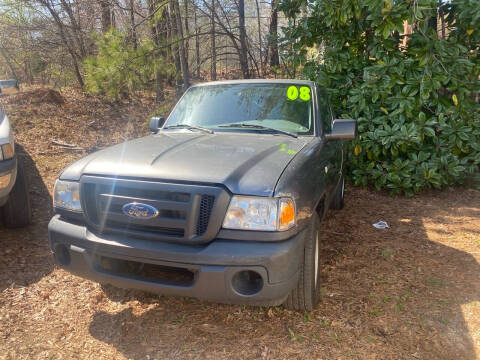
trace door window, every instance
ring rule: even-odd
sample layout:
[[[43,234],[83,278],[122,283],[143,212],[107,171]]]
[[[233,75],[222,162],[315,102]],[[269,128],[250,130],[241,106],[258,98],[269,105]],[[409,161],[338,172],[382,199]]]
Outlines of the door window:
[[[331,109],[326,92],[323,88],[319,87],[317,92],[320,116],[324,133],[326,132],[330,132],[331,130],[332,125],[333,117],[331,110]]]

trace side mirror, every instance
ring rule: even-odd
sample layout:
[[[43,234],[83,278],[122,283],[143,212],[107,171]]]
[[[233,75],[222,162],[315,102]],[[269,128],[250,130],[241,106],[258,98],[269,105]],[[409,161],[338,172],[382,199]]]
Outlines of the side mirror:
[[[165,118],[163,117],[152,117],[150,121],[150,123],[149,128],[152,133],[157,133],[159,129],[163,126],[165,122]]]
[[[356,120],[346,119],[337,119],[333,121],[332,126],[331,132],[324,135],[327,140],[351,140],[356,138],[357,134],[357,124]]]
[[[17,80],[0,80],[0,94],[10,94],[15,93],[19,91],[19,85]]]

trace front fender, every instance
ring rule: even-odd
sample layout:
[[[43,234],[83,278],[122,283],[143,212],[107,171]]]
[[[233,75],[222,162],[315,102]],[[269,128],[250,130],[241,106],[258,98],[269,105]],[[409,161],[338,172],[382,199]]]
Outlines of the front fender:
[[[297,227],[301,229],[307,225],[312,215],[315,211],[319,203],[326,195],[327,186],[325,169],[328,159],[322,157],[322,151],[325,146],[325,141],[320,138],[316,137],[300,151],[289,164],[282,174],[275,189],[275,197],[281,197],[285,196],[294,198],[296,204],[297,222]]]

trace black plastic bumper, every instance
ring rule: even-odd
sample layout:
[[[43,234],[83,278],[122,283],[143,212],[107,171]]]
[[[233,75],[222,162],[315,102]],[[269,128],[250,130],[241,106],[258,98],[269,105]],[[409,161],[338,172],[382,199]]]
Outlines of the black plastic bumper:
[[[8,196],[13,187],[16,180],[17,168],[17,158],[16,155],[13,159],[0,161],[0,176],[2,176],[10,174],[11,176],[9,184],[6,187],[0,188],[0,206],[4,205],[4,203],[8,200]]]
[[[131,288],[168,295],[186,296],[217,302],[251,304],[279,304],[283,302],[297,282],[300,262],[303,256],[304,240],[304,231],[282,242],[238,241],[217,239],[205,245],[189,245],[123,237],[116,235],[106,235],[98,236],[90,231],[84,226],[71,223],[56,214],[49,223],[49,235],[50,245],[60,266],[73,274],[102,283],[109,283],[118,287]],[[176,269],[187,270],[193,274],[193,281],[187,284],[178,284],[163,280],[142,277],[135,274],[116,273],[110,269],[106,270],[101,263],[104,258],[146,264],[151,264]],[[259,291],[240,293],[232,283],[235,275],[241,271],[254,273],[261,277]]]

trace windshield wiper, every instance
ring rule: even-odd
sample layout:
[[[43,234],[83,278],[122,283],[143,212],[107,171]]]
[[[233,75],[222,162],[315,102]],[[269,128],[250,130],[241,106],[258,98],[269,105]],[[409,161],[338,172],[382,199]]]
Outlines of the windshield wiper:
[[[231,128],[246,128],[262,130],[271,131],[277,133],[282,134],[296,138],[298,137],[296,134],[289,132],[277,129],[264,126],[255,124],[237,123],[234,123],[230,124],[218,125],[218,127]]]
[[[207,128],[194,125],[186,124],[176,124],[169,126],[163,128],[166,129],[182,128],[191,129],[189,130],[194,129],[208,133],[212,134],[215,132],[212,130]]]

